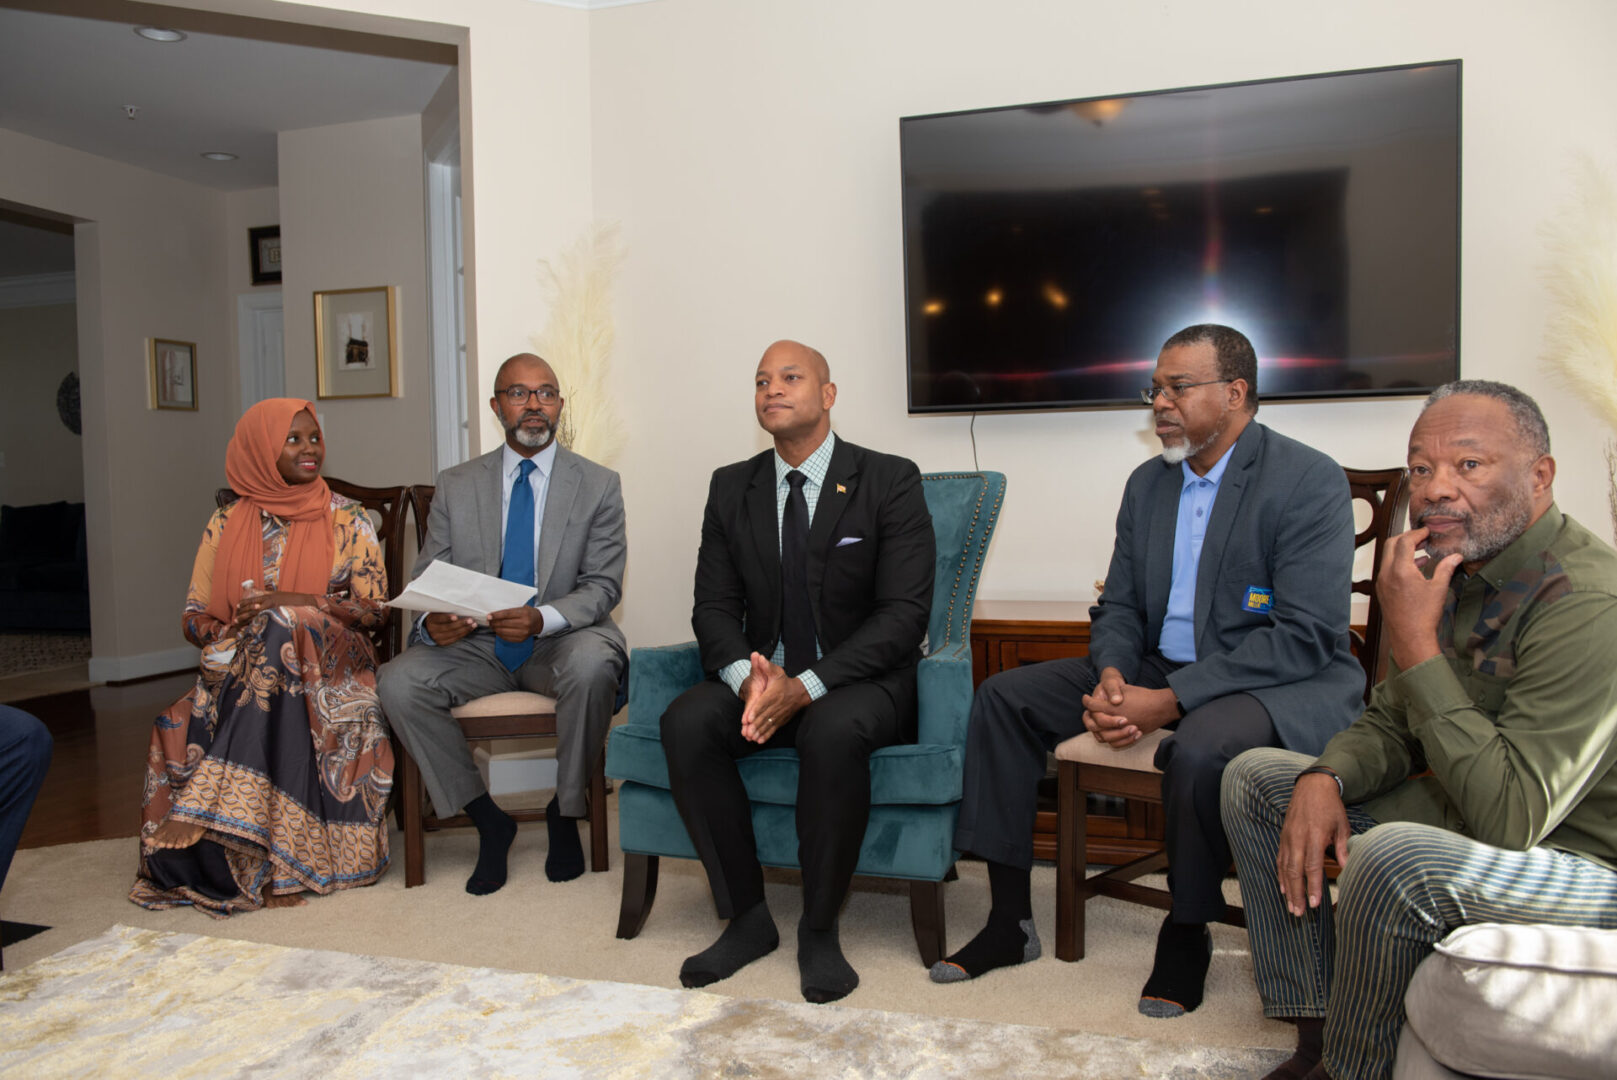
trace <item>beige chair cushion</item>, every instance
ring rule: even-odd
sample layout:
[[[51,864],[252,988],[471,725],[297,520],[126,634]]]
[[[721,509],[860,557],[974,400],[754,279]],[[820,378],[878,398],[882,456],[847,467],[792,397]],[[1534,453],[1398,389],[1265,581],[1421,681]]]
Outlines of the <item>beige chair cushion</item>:
[[[1454,931],[1418,967],[1405,996],[1408,1026],[1435,1060],[1459,1072],[1487,1077],[1612,1078],[1617,1048],[1617,931],[1533,925],[1477,924]]]
[[[481,697],[451,709],[451,715],[457,719],[479,717],[554,713],[555,699],[534,693],[517,691],[493,694]]]
[[[1114,749],[1101,742],[1087,731],[1056,746],[1055,755],[1059,760],[1160,774],[1153,761],[1158,745],[1173,733],[1166,729],[1160,729],[1144,736],[1128,747],[1120,750]]]
[[[1474,1080],[1474,1078],[1448,1068],[1433,1058],[1412,1027],[1406,1023],[1401,1032],[1397,1046],[1392,1076],[1394,1080]]]

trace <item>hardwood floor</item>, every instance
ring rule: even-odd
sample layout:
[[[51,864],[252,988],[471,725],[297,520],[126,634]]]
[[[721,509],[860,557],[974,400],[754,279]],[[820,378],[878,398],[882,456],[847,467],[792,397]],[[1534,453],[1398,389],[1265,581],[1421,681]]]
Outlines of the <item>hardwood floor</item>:
[[[187,691],[196,677],[186,672],[119,686],[100,686],[16,700],[12,704],[40,718],[52,733],[54,748],[50,769],[21,837],[20,847],[28,848],[136,835],[138,831],[145,757],[155,715]]]

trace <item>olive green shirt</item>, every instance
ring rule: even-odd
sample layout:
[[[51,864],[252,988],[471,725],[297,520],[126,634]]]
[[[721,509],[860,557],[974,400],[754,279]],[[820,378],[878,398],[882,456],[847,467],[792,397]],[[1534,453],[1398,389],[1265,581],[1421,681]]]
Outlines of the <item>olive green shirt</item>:
[[[1617,551],[1552,505],[1526,532],[1472,576],[1456,571],[1438,634],[1444,652],[1403,671],[1394,666],[1359,719],[1331,740],[1317,762],[1340,775],[1345,802],[1358,803],[1379,822],[1407,821],[1436,825],[1498,847],[1519,850],[1542,844],[1617,867]]]

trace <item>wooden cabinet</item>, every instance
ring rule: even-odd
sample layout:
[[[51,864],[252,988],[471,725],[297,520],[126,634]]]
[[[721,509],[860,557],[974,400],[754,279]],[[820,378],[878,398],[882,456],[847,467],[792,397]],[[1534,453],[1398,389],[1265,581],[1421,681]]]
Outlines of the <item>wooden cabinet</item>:
[[[975,683],[979,684],[988,676],[1029,663],[1058,658],[1087,656],[1089,636],[1088,603],[1060,601],[1003,601],[979,600],[974,607],[971,633]]]
[[[1005,601],[979,600],[974,608],[971,635],[975,682],[980,684],[986,677],[1026,664],[1053,659],[1087,656],[1089,641],[1088,603],[1073,601]],[[1107,799],[1092,804],[1088,818],[1090,860],[1099,864],[1118,865],[1158,850],[1164,841],[1161,805]],[[1034,837],[1034,852],[1036,859],[1055,860],[1056,830],[1052,773],[1050,782],[1042,786]]]

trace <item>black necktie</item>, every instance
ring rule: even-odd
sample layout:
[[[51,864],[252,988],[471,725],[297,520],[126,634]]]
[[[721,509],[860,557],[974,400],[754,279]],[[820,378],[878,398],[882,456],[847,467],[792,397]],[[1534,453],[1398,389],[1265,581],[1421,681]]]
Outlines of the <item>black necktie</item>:
[[[781,534],[782,635],[784,647],[784,668],[788,676],[796,676],[816,661],[816,635],[807,583],[806,566],[809,518],[803,486],[807,476],[793,469],[786,476],[789,488],[782,519]]]

